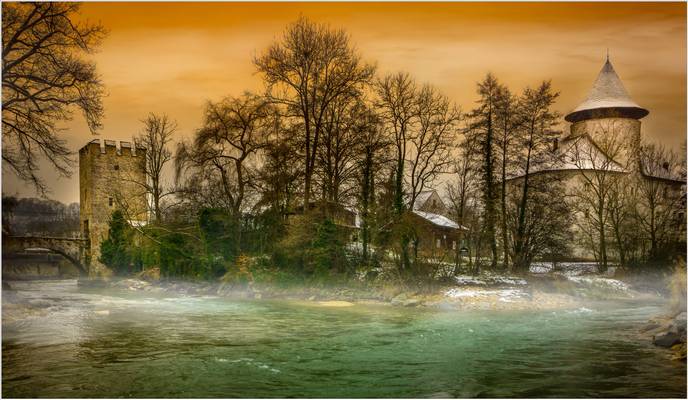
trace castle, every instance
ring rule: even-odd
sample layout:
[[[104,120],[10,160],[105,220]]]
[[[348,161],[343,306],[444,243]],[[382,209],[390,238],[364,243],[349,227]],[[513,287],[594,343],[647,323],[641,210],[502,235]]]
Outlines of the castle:
[[[641,156],[641,119],[650,113],[632,100],[608,58],[605,62],[585,100],[571,112],[566,115],[564,119],[571,124],[569,132],[553,143],[551,161],[530,170],[529,175],[542,174],[557,178],[564,183],[566,197],[572,197],[586,191],[590,193],[595,190],[590,183],[590,177],[597,174],[623,176],[654,184],[661,188],[664,198],[681,199],[686,182],[673,176],[665,164],[666,171],[649,168]],[[578,201],[578,210],[572,210],[574,223],[571,229],[576,237],[571,256],[577,259],[595,260],[598,256],[582,245],[581,221],[594,210],[582,209]],[[513,187],[523,182],[524,174],[513,176],[507,180],[507,185]],[[680,212],[676,217],[676,221],[683,221],[684,217]],[[676,232],[677,236],[684,234],[685,224],[681,222],[683,232]],[[653,160],[652,162],[662,164],[664,160]]]
[[[641,145],[641,119],[650,113],[632,100],[610,62],[607,58],[586,99],[564,118],[570,125],[570,131],[553,144],[551,162],[539,164],[528,173],[554,175],[563,182],[569,198],[574,191],[589,190],[583,178],[587,174],[616,174],[654,182],[662,188],[665,197],[684,199],[685,182],[667,173],[647,168],[640,157]],[[106,271],[99,261],[101,242],[107,238],[111,214],[118,208],[133,226],[146,224],[148,204],[145,167],[146,149],[131,143],[95,139],[79,150],[80,198],[80,215],[82,237],[89,240],[88,252],[93,275]],[[435,191],[427,191],[418,196],[411,212],[415,225],[423,229],[418,245],[431,253],[456,251],[465,228],[441,215],[446,212],[446,207]],[[590,210],[572,210],[574,223],[571,229],[577,237],[570,256],[577,259],[596,259],[594,252],[582,245],[581,233],[577,226]],[[521,183],[525,175],[514,175],[507,180],[508,187],[514,188]],[[353,214],[347,216],[346,226],[358,227]],[[680,231],[675,235],[685,235],[685,224],[681,223]],[[681,214],[675,217],[682,222],[685,216]]]
[[[80,215],[80,226],[82,237],[89,239],[88,255],[91,267],[91,274],[98,275],[106,271],[105,267],[99,262],[101,243],[108,237],[109,223],[112,213],[117,209],[121,210],[133,226],[146,224],[148,205],[145,185],[146,181],[145,167],[146,149],[128,142],[94,139],[79,150]]]

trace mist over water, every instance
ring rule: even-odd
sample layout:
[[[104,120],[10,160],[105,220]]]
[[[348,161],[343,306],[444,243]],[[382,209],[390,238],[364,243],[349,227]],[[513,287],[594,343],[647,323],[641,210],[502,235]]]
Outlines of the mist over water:
[[[216,297],[186,297],[108,289],[86,289],[77,287],[75,281],[10,282],[14,290],[3,290],[2,389],[3,397],[686,397],[685,364],[670,361],[667,351],[654,346],[637,328],[664,309],[660,298],[583,301],[576,307],[550,311],[447,311],[357,304],[351,307],[326,307],[314,302],[239,301]]]

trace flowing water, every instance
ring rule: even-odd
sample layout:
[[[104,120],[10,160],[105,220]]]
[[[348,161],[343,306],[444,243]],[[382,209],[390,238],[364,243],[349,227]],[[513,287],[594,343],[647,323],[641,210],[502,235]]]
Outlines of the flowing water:
[[[685,364],[671,361],[666,351],[652,346],[648,339],[638,334],[638,327],[661,311],[659,302],[622,300],[583,304],[577,309],[554,311],[506,312],[448,311],[364,305],[336,308],[307,302],[239,301],[213,297],[176,297],[111,289],[78,289],[74,281],[11,282],[17,290],[3,291],[2,397],[686,397]]]

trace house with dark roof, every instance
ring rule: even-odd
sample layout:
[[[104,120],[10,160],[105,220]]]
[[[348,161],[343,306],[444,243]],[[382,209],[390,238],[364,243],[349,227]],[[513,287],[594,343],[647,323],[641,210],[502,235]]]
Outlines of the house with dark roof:
[[[425,255],[440,258],[453,255],[461,244],[462,235],[469,230],[446,216],[448,208],[437,192],[433,190],[420,192],[417,196],[409,210],[408,215],[416,235],[416,239],[415,243],[419,252]]]

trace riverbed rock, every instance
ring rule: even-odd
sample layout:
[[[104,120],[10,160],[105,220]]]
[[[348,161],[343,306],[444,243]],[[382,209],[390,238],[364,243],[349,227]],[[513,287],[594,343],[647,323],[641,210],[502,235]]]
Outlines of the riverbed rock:
[[[150,282],[156,282],[160,281],[160,269],[156,267],[152,268],[149,268],[142,271],[136,275],[137,278],[143,280]]]
[[[403,306],[405,301],[409,300],[408,299],[408,296],[404,293],[402,293],[397,295],[391,299],[391,304],[394,305]]]
[[[670,348],[675,345],[686,341],[683,339],[679,332],[669,331],[668,332],[664,332],[654,336],[653,339],[653,344],[660,347]]]
[[[419,299],[411,298],[409,299],[405,300],[401,303],[405,307],[415,307],[421,305],[421,301]]]
[[[677,344],[671,347],[671,349],[673,353],[672,360],[681,361],[686,362],[686,358],[687,354],[686,344],[685,342],[683,343]]]
[[[145,290],[143,289],[152,285],[148,282],[136,279],[125,279],[123,280],[117,281],[112,284],[115,287],[127,289],[132,290]]]
[[[663,326],[659,323],[655,321],[650,321],[644,326],[640,329],[640,332],[645,333],[650,332],[659,328]]]

